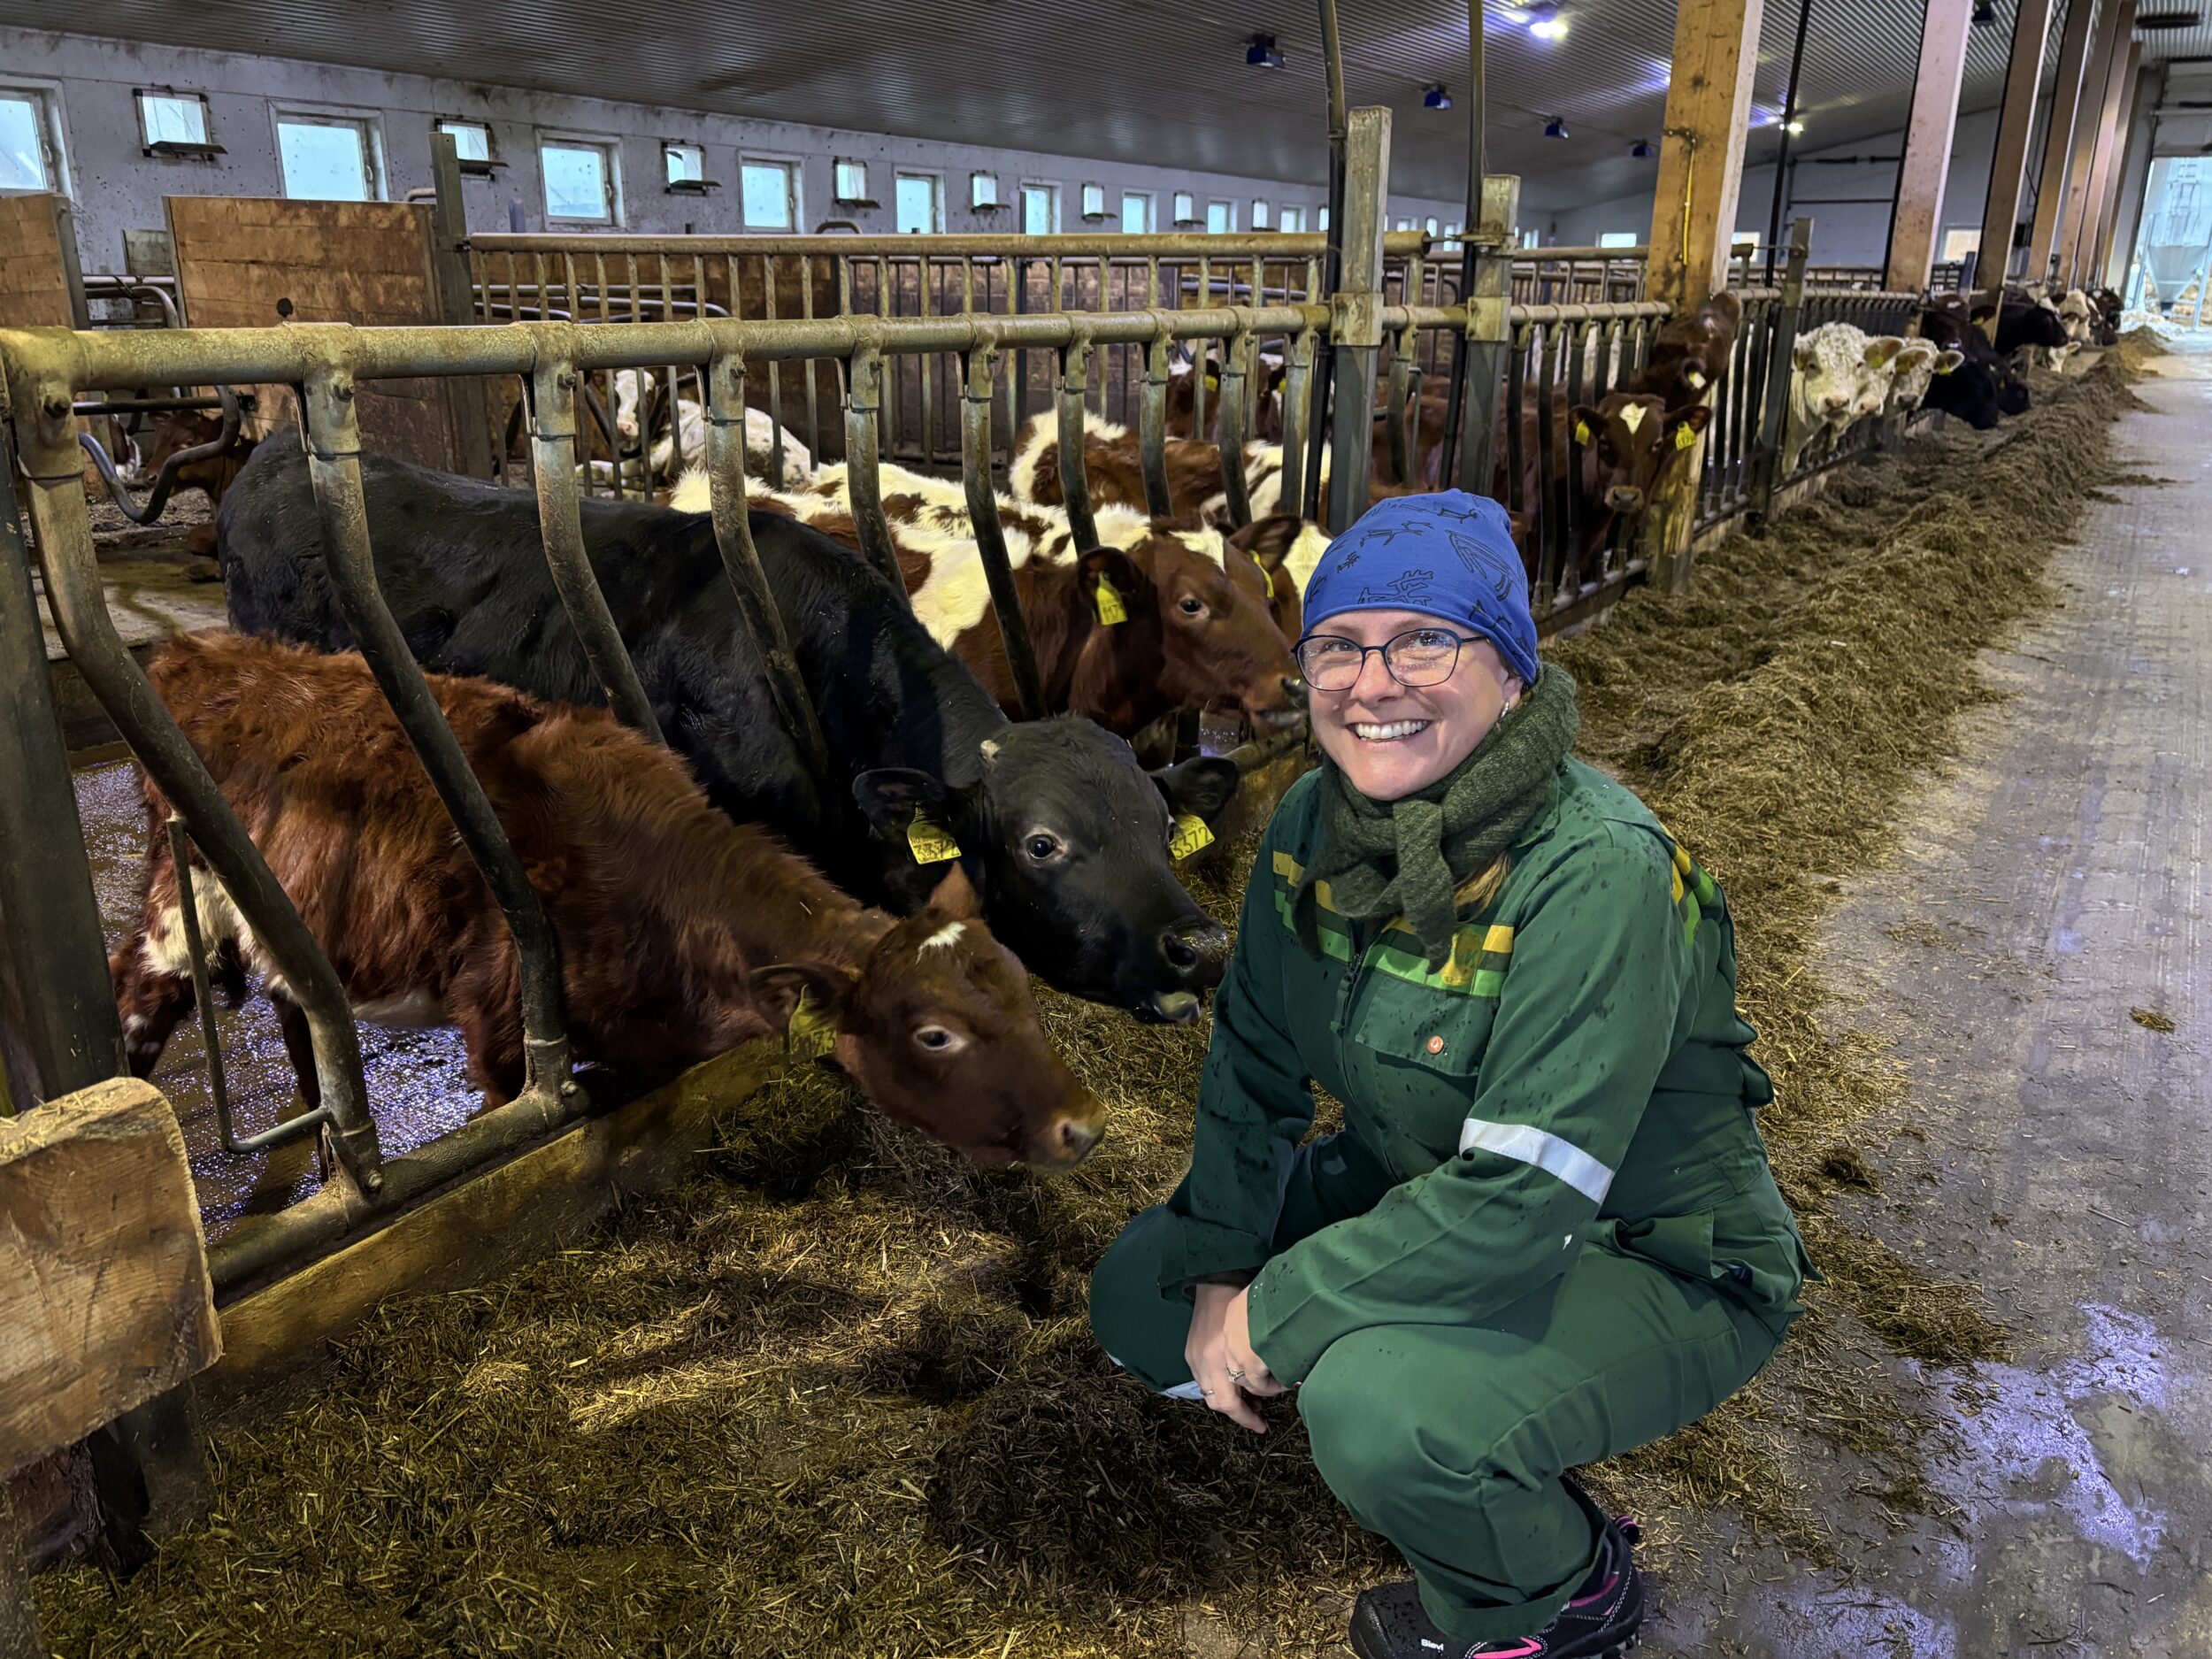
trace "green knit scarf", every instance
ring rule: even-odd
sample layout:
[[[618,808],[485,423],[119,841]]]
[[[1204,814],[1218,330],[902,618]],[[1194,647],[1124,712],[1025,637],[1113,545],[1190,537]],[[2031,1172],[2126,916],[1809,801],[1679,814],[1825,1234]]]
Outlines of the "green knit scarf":
[[[1562,669],[1546,664],[1532,687],[1452,772],[1421,791],[1393,802],[1374,802],[1350,785],[1338,767],[1325,756],[1321,763],[1321,845],[1294,890],[1291,917],[1298,939],[1310,953],[1319,955],[1316,887],[1325,879],[1332,888],[1332,910],[1358,921],[1385,921],[1402,915],[1420,940],[1431,969],[1448,961],[1457,918],[1454,890],[1506,849],[1546,803],[1555,772],[1571,750],[1579,724],[1573,681]]]

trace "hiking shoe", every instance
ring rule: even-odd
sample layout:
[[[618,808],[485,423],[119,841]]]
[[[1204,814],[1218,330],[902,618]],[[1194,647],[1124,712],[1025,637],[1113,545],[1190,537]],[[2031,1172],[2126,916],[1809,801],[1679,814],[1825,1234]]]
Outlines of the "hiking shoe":
[[[1623,1517],[1604,1525],[1596,1563],[1578,1591],[1548,1626],[1535,1635],[1464,1645],[1449,1640],[1428,1617],[1410,1580],[1363,1592],[1357,1600],[1350,1628],[1351,1645],[1361,1659],[1615,1659],[1637,1644],[1646,1611],[1645,1592],[1630,1549],[1638,1534],[1633,1521]]]

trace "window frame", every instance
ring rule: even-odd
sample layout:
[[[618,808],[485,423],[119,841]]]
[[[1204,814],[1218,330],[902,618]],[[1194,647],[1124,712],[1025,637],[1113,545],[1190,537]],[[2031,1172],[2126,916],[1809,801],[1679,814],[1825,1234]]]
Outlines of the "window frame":
[[[1938,262],[1946,264],[1961,263],[1970,255],[1978,255],[1978,243],[1982,227],[1976,226],[1948,226],[1942,229],[1939,242]],[[1970,238],[1970,245],[1957,251],[1953,251],[1953,241],[1955,237]]]
[[[1025,178],[1018,185],[1017,200],[1019,214],[1018,226],[1022,234],[1054,234],[1061,232],[1063,206],[1062,188],[1057,181]],[[1041,233],[1029,230],[1028,204],[1033,193],[1041,194],[1049,204],[1048,228]]]
[[[138,121],[142,155],[149,157],[181,157],[209,158],[227,153],[223,146],[213,142],[212,110],[206,94],[191,91],[180,92],[171,87],[134,88],[133,97]],[[150,135],[147,101],[150,98],[179,104],[196,104],[201,112],[202,137],[196,141],[157,140]]]
[[[1210,234],[1235,234],[1238,231],[1236,204],[1235,199],[1210,198],[1206,204],[1205,231]],[[1213,226],[1216,209],[1221,210],[1223,220],[1222,227],[1217,231]]]
[[[1306,210],[1301,205],[1285,204],[1276,213],[1276,227],[1279,234],[1304,234]]]
[[[1627,249],[1640,245],[1638,232],[1601,232],[1595,245],[1601,249]]]
[[[707,146],[698,140],[660,140],[662,180],[664,194],[702,196],[722,188],[721,182],[707,178]],[[667,176],[670,159],[678,153],[687,151],[695,154],[698,161],[697,178],[672,179]]]
[[[893,209],[895,234],[942,234],[945,222],[945,174],[940,170],[914,167],[895,167],[894,173]],[[927,182],[930,188],[932,210],[930,228],[918,233],[899,231],[897,227],[900,210],[898,203],[898,186],[910,180]]]
[[[1172,194],[1172,227],[1179,229],[1195,226],[1202,227],[1206,220],[1197,211],[1195,193],[1189,191],[1177,191]]]
[[[1272,228],[1270,222],[1273,216],[1271,205],[1265,198],[1253,197],[1250,205],[1250,228],[1256,232],[1269,230]]]
[[[832,199],[834,206],[873,209],[881,205],[869,195],[869,164],[866,160],[832,157]],[[857,170],[859,195],[846,194],[843,170],[849,167]]]
[[[1156,196],[1150,191],[1123,190],[1121,194],[1120,205],[1121,227],[1123,234],[1153,234],[1156,228]],[[1142,204],[1141,224],[1133,232],[1128,222],[1129,204],[1133,202]]]
[[[741,149],[738,153],[738,219],[743,228],[771,234],[795,234],[803,233],[805,222],[803,157],[791,153]],[[744,170],[755,166],[771,166],[783,169],[788,186],[787,196],[788,224],[783,227],[753,225],[746,212]]]
[[[999,211],[1009,205],[1000,193],[1000,177],[995,170],[972,169],[969,174],[969,194],[968,208],[971,212]],[[979,199],[987,183],[988,188],[988,199]]]
[[[1079,186],[1079,198],[1081,219],[1087,223],[1098,223],[1107,221],[1110,217],[1105,208],[1106,186],[1098,182],[1084,182]]]
[[[501,157],[495,127],[490,120],[462,116],[434,116],[431,127],[433,139],[450,127],[470,127],[482,132],[487,155],[480,159],[459,154],[458,134],[447,134],[456,137],[457,163],[462,173],[478,176],[488,176],[495,170],[508,165]]]
[[[541,205],[548,226],[580,226],[600,225],[617,229],[624,223],[624,200],[620,163],[621,143],[618,135],[541,127],[534,134],[534,150],[540,175]],[[552,211],[552,200],[545,170],[545,154],[549,148],[598,150],[605,167],[604,187],[606,216],[592,218],[556,215]]]
[[[34,187],[0,186],[0,195],[52,193],[69,196],[68,155],[65,141],[65,123],[59,83],[32,79],[10,79],[0,82],[0,96],[22,100],[31,106],[40,141],[40,163],[47,176],[43,183]]]
[[[369,194],[363,200],[380,202],[390,200],[388,177],[380,111],[353,106],[272,100],[269,105],[272,134],[276,149],[280,182],[285,200],[352,200],[356,198],[294,196],[284,172],[282,129],[286,125],[351,127],[361,134],[365,177]]]

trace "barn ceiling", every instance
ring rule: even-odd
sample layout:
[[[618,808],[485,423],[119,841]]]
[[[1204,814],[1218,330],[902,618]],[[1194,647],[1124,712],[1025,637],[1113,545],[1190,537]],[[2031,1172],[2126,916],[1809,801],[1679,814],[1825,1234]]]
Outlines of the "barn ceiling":
[[[836,4],[579,0],[291,0],[280,6],[235,0],[106,0],[92,9],[37,0],[0,0],[0,22],[309,59],[886,133],[1320,184],[1325,177],[1324,85],[1316,9],[1290,0],[944,0],[920,9],[905,0],[840,0]],[[1647,188],[1655,164],[1630,157],[1632,142],[1660,136],[1674,8],[1646,0],[1563,0],[1566,37],[1548,43],[1494,14],[1488,32],[1490,166],[1523,174],[1525,202],[1546,211]],[[1341,0],[1348,97],[1394,107],[1394,187],[1406,193],[1455,200],[1464,191],[1466,9],[1450,0]],[[1815,0],[1800,102],[1807,147],[1828,148],[1901,127],[1907,114],[1924,0]],[[1997,0],[1998,22],[1972,29],[1962,108],[1999,103],[2016,0]],[[1769,0],[1755,92],[1763,116],[1781,106],[1800,0]],[[2143,35],[2146,60],[2212,52],[2212,25]],[[1273,33],[1288,61],[1280,71],[1246,67],[1242,44],[1255,29]],[[1458,104],[1448,113],[1422,108],[1425,85],[1446,82]],[[1752,161],[1770,156],[1779,136],[1771,126],[1753,134]],[[2143,0],[2145,11],[2192,10],[2180,0]],[[1541,135],[1553,115],[1568,124],[1565,141]]]

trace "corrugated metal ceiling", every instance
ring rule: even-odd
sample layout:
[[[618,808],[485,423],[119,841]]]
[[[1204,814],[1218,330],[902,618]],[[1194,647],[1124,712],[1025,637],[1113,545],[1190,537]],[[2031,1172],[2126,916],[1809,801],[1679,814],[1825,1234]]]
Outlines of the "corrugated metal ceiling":
[[[280,7],[225,0],[105,0],[96,9],[0,0],[0,22],[311,59],[872,131],[1318,183],[1326,174],[1318,23],[1310,7],[1278,1],[945,0],[922,10],[895,0],[849,0],[833,5],[581,4],[580,0],[296,0]],[[1662,127],[1674,12],[1645,0],[1565,0],[1566,39],[1548,44],[1496,18],[1489,28],[1490,165],[1524,174],[1526,200],[1545,211],[1640,192],[1651,180],[1653,163],[1631,159],[1628,147]],[[1437,0],[1344,0],[1342,24],[1351,101],[1393,105],[1395,188],[1451,199],[1463,191],[1465,10]],[[1904,123],[1924,0],[1814,0],[1801,99],[1808,148],[1847,144]],[[2015,0],[1999,0],[1997,24],[1972,30],[1962,108],[1989,108],[2000,100]],[[1765,12],[1755,92],[1763,114],[1782,104],[1797,0],[1771,0]],[[2145,35],[2147,59],[2212,51],[2212,27]],[[1289,61],[1280,72],[1247,68],[1241,45],[1255,28],[1272,31]],[[1422,109],[1422,88],[1441,79],[1460,101],[1448,113]],[[1563,117],[1572,135],[1563,142],[1540,135],[1548,116]],[[1752,159],[1772,153],[1772,129],[1754,134]]]

